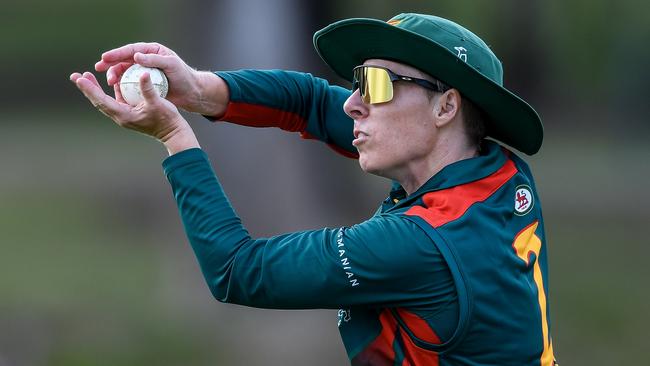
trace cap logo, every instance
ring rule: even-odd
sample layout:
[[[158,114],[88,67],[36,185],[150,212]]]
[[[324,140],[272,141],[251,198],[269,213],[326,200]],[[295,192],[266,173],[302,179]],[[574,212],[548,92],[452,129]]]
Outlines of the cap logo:
[[[467,63],[467,50],[463,47],[458,46],[453,48],[458,52],[457,56],[462,60]]]
[[[386,22],[390,25],[396,26],[403,21],[400,19],[393,19],[395,20],[390,20]]]
[[[532,194],[529,186],[525,185],[521,185],[516,188],[514,207],[515,214],[519,216],[523,216],[530,212],[533,207],[534,203],[534,198]]]

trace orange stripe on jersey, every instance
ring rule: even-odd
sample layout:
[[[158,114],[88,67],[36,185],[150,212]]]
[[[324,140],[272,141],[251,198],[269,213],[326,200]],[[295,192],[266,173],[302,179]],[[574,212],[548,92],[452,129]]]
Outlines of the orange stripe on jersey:
[[[439,358],[438,353],[421,348],[416,345],[405,330],[400,327],[401,334],[405,349],[404,348],[405,359],[403,365],[416,366],[439,366]],[[426,342],[436,344],[441,344],[440,340],[436,333],[430,327],[427,322],[416,315],[405,310],[397,308],[397,312],[414,336]]]
[[[304,131],[307,125],[306,119],[294,113],[259,105],[247,103],[235,102],[229,102],[225,115],[219,119],[243,125],[253,127],[278,127],[284,130],[292,132],[300,132]]]
[[[492,174],[480,180],[425,194],[422,198],[425,206],[413,206],[404,214],[414,216],[418,216],[422,218],[434,227],[438,227],[457,219],[461,217],[474,203],[481,202],[487,199],[517,173],[517,169],[513,161],[508,159],[502,167]]]

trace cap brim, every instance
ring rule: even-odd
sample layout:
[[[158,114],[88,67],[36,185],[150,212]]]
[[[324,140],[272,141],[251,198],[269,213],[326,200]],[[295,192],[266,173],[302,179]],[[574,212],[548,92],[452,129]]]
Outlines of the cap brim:
[[[314,34],[314,45],[321,58],[340,76],[346,80],[351,81],[353,68],[372,58],[392,60],[410,65],[440,80],[457,89],[486,113],[489,119],[487,126],[487,135],[531,156],[540,150],[543,139],[543,128],[540,117],[532,107],[513,93],[486,77],[445,48],[437,43],[416,33],[396,27],[377,19],[353,18],[334,23]]]

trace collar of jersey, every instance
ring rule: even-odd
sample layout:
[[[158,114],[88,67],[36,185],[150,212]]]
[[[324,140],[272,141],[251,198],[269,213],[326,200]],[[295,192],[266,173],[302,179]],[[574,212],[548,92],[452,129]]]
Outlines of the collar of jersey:
[[[507,158],[503,148],[497,143],[487,139],[482,147],[483,153],[477,157],[461,160],[444,167],[442,170],[432,177],[415,192],[399,203],[399,207],[416,199],[429,192],[445,189],[479,180],[484,178],[492,174],[502,167]],[[390,193],[390,197],[400,199],[405,197],[405,192],[399,183],[394,181],[392,189]]]

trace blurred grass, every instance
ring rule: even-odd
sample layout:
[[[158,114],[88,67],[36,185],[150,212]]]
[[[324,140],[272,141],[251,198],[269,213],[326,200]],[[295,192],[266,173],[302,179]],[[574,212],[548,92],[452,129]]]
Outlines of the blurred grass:
[[[0,287],[2,293],[0,323],[18,333],[0,335],[0,351],[12,353],[2,341],[4,337],[11,344],[16,342],[24,346],[30,344],[43,350],[41,364],[56,365],[95,365],[208,364],[207,360],[218,361],[219,353],[200,336],[201,331],[193,331],[166,306],[160,303],[164,285],[160,283],[160,252],[147,241],[151,239],[137,222],[128,222],[106,212],[111,210],[89,196],[74,196],[32,194],[28,196],[16,195],[10,197],[2,196],[3,208],[0,215],[3,228]]]
[[[229,319],[222,314],[230,308],[211,301],[183,237],[181,225],[159,163],[166,156],[163,148],[147,137],[119,129],[90,109],[76,112],[46,111],[42,115],[10,114],[0,137],[3,172],[0,187],[0,363],[30,365],[169,365],[246,364],[246,355],[256,353],[255,334],[275,334],[284,313],[237,309]],[[556,354],[561,364],[644,364],[645,331],[650,325],[646,312],[650,299],[646,286],[649,275],[645,260],[650,254],[646,232],[648,192],[635,192],[647,182],[647,169],[631,169],[646,160],[648,149],[644,144],[631,142],[618,150],[603,141],[550,135],[541,155],[531,159],[544,205],[550,254],[552,329]],[[322,329],[321,323],[306,326],[304,313],[289,319],[286,329],[302,329],[320,342],[308,359],[324,364],[342,358],[343,348],[336,336],[333,316],[330,328]],[[262,356],[268,364],[287,364],[280,348]],[[331,357],[314,357],[314,353],[338,351]],[[298,342],[306,336],[299,331],[288,342]]]
[[[213,364],[227,361],[225,353],[215,348],[205,331],[191,329],[195,322],[184,322],[185,313],[179,314],[174,303],[165,303],[169,284],[162,281],[167,275],[161,270],[170,251],[174,236],[161,240],[167,233],[154,233],[154,227],[167,225],[160,223],[159,207],[167,204],[173,209],[171,194],[159,194],[166,186],[159,162],[166,156],[163,148],[147,137],[121,130],[89,108],[87,112],[75,113],[74,123],[59,111],[49,111],[40,116],[16,114],[1,134],[2,162],[7,169],[0,183],[0,295],[0,363],[31,365],[88,365]],[[189,250],[182,244],[178,250]],[[178,235],[180,222],[176,219]],[[150,179],[140,179],[149,174]]]
[[[10,298],[20,298],[21,305],[50,307],[71,306],[89,306],[107,299],[139,295],[145,289],[151,289],[155,279],[151,264],[156,258],[141,245],[132,245],[143,241],[142,233],[135,228],[127,235],[123,229],[113,230],[115,219],[102,213],[105,209],[89,197],[55,194],[44,192],[31,192],[27,195],[17,194],[3,198],[3,209],[0,213],[0,220],[4,223],[2,265],[3,271],[19,275],[20,283],[11,277],[0,278],[0,291]],[[31,291],[56,284],[56,291]],[[75,297],[76,302],[70,305],[68,299]]]
[[[645,262],[650,255],[645,227],[648,223],[647,219],[607,218],[580,220],[575,217],[556,216],[546,213],[546,225],[550,254],[550,268],[552,327],[556,355],[560,364],[579,365],[640,365],[645,363],[646,330],[650,327],[650,320],[646,314],[650,299],[646,283],[650,273]]]

